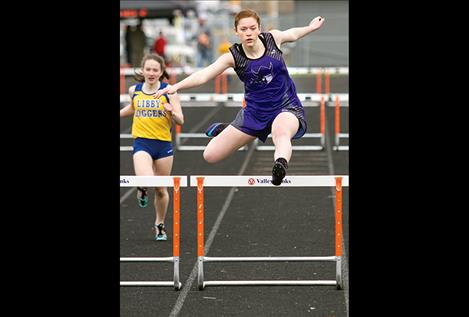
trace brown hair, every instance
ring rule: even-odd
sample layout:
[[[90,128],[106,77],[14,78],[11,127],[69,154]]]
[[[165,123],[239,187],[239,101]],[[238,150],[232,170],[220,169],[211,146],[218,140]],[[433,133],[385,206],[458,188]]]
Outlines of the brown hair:
[[[144,56],[141,63],[141,67],[143,70],[144,66],[144,65],[147,60],[153,60],[157,61],[160,65],[162,72],[162,74],[159,79],[160,81],[164,79],[165,78],[169,79],[169,76],[165,69],[165,64],[164,59],[160,56],[156,54],[152,53],[151,53]],[[135,80],[139,81],[140,82],[144,82],[145,79],[141,70],[135,70],[135,74],[134,76]]]
[[[246,18],[250,17],[255,18],[259,26],[260,26],[260,18],[258,14],[253,10],[249,9],[246,9],[241,11],[236,14],[234,22],[235,30],[236,30],[240,19]]]

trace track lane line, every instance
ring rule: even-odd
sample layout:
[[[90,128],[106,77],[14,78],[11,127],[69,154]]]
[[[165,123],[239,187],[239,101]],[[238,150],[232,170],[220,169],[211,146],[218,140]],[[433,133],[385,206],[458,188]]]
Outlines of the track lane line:
[[[197,276],[198,270],[198,260],[196,260],[194,264],[193,268],[187,280],[183,285],[182,289],[171,312],[169,316],[177,316],[183,306],[185,300],[191,288],[193,283]],[[236,191],[237,187],[232,187],[229,192],[226,199],[212,228],[208,236],[208,238],[205,244],[204,253],[207,254],[218,230],[220,226],[224,216],[231,202]],[[254,143],[255,139],[254,141],[250,143],[248,152],[244,161],[237,175],[242,175],[246,169],[251,158],[254,152],[256,147]]]

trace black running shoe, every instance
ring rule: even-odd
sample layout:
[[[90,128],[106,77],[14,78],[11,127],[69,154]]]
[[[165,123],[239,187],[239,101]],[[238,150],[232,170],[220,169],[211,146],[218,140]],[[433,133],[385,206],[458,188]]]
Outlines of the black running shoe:
[[[214,137],[216,136],[224,130],[229,124],[227,123],[214,123],[208,127],[205,133],[209,137]]]
[[[167,235],[165,225],[162,223],[161,223],[156,226],[155,227],[155,240],[158,241],[166,241],[167,239]]]
[[[139,207],[143,208],[147,207],[148,203],[148,198],[147,189],[145,188],[137,187],[137,199]]]
[[[282,158],[276,160],[272,170],[272,184],[278,186],[280,185],[282,181],[286,174],[286,171],[288,167],[286,160]]]

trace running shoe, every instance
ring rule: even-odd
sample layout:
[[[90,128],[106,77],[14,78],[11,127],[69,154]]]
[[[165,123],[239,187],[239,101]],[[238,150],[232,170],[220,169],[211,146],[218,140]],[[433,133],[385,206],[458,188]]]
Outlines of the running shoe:
[[[280,185],[282,181],[286,174],[286,171],[288,167],[288,165],[285,159],[281,158],[280,158],[276,160],[272,170],[272,184],[278,186]]]
[[[158,241],[166,241],[167,239],[167,235],[165,225],[162,223],[161,223],[156,226],[155,227],[155,240]]]
[[[143,208],[147,207],[148,203],[148,198],[147,189],[139,187],[137,187],[137,198],[139,207]]]
[[[227,123],[214,123],[208,127],[205,133],[209,137],[215,137],[225,129],[229,124]]]

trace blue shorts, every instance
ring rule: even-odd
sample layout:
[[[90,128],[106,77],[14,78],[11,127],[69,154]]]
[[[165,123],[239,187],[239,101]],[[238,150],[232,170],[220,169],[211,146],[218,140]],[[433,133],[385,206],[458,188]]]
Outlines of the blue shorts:
[[[153,139],[141,138],[135,138],[133,146],[133,154],[139,151],[143,151],[147,152],[151,156],[153,160],[157,160],[165,157],[173,155],[173,151],[172,142],[166,141],[162,141]]]
[[[254,115],[249,112],[244,108],[239,111],[234,121],[231,122],[231,125],[243,132],[249,135],[254,136],[261,140],[264,143],[271,132],[272,124],[277,115],[282,112],[291,112],[298,118],[299,122],[299,127],[297,133],[293,137],[293,139],[297,139],[302,137],[306,132],[307,128],[307,124],[305,118],[304,110],[302,106],[288,105],[280,110],[278,113],[274,113],[270,119],[270,120],[262,122],[256,119]]]

